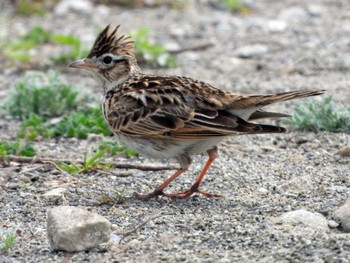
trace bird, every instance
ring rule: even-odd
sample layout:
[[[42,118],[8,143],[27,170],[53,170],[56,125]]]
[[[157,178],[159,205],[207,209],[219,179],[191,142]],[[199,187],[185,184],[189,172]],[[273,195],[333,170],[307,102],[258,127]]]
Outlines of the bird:
[[[151,158],[162,159],[174,159],[179,163],[180,167],[176,172],[151,192],[146,194],[135,194],[137,199],[144,200],[149,200],[160,196],[183,199],[191,196],[195,193],[208,197],[222,197],[222,195],[208,193],[199,189],[200,184],[207,171],[213,162],[218,156],[218,146],[222,140],[230,136],[256,134],[283,133],[287,130],[282,127],[251,122],[259,119],[287,117],[291,115],[266,111],[264,107],[277,102],[324,94],[325,90],[318,89],[290,91],[273,94],[240,94],[219,89],[205,82],[182,76],[162,76],[143,73],[137,63],[134,48],[134,42],[131,37],[120,33],[120,25],[115,27],[108,25],[97,37],[88,55],[84,58],[69,63],[68,67],[86,70],[98,81],[103,93],[102,112],[109,127],[123,145]],[[167,193],[163,190],[176,178],[188,170],[192,162],[191,156],[206,152],[209,158],[192,186],[187,190],[176,193]]]

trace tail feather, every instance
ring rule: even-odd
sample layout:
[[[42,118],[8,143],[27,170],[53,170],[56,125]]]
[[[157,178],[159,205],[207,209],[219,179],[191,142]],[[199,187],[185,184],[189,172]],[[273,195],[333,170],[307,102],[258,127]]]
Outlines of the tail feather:
[[[256,124],[256,127],[260,129],[253,133],[263,134],[264,133],[282,133],[286,132],[286,129],[283,127],[270,125],[262,124]]]
[[[248,121],[255,120],[266,118],[277,118],[290,117],[291,115],[280,113],[273,112],[269,112],[261,110],[259,110],[257,111],[252,113],[249,118]]]
[[[274,94],[262,95],[254,95],[256,94],[248,95],[241,95],[231,94],[232,98],[227,106],[230,110],[230,112],[236,115],[245,120],[250,120],[273,117],[288,117],[288,115],[277,113],[265,112],[260,109],[266,106],[280,101],[285,101],[300,98],[315,96],[323,94],[326,90],[300,90],[298,91],[293,91]]]
[[[295,91],[279,93],[278,94],[266,95],[261,98],[260,101],[259,105],[263,106],[271,104],[275,102],[281,101],[285,101],[294,99],[307,97],[320,95],[324,93],[326,91],[324,90],[298,90],[300,91]]]

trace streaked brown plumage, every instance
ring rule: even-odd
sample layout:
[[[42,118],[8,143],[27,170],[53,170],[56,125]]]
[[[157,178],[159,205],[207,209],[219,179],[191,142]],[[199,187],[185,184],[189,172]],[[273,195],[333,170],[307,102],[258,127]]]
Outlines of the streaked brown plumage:
[[[269,133],[283,133],[286,129],[277,126],[251,123],[250,121],[263,118],[287,117],[288,115],[262,111],[263,107],[276,102],[323,94],[324,90],[304,90],[265,95],[242,95],[220,90],[204,82],[185,77],[175,76],[156,76],[142,73],[139,68],[133,50],[133,41],[128,37],[118,35],[119,26],[114,29],[108,26],[97,38],[87,58],[70,63],[70,67],[86,69],[99,81],[104,93],[103,113],[110,128],[124,145],[152,158],[175,158],[179,163],[181,168],[150,194],[136,196],[140,199],[146,200],[160,195],[177,198],[185,198],[197,192],[209,197],[220,196],[210,194],[200,191],[198,187],[207,170],[217,156],[217,145],[227,136],[235,135]],[[190,189],[181,193],[167,194],[163,191],[175,178],[187,170],[191,163],[191,155],[200,153],[206,151],[210,157],[196,181]]]

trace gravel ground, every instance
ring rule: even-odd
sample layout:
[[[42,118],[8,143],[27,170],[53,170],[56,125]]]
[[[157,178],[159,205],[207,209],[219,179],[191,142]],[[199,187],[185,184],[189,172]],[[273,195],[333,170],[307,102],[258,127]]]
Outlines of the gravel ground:
[[[350,159],[333,154],[350,143],[349,133],[316,133],[290,132],[282,135],[257,135],[231,138],[222,143],[220,156],[209,171],[201,187],[211,193],[221,193],[226,197],[219,199],[208,199],[198,196],[178,201],[162,198],[145,202],[136,200],[133,196],[134,192],[147,193],[170,175],[171,171],[112,170],[111,174],[93,173],[70,176],[47,165],[11,163],[10,167],[0,169],[0,226],[17,232],[17,241],[7,254],[0,255],[0,262],[175,262],[350,262],[350,234],[332,224],[332,213],[349,198]],[[9,38],[34,26],[41,25],[55,33],[79,35],[88,45],[92,43],[96,30],[109,23],[122,25],[125,32],[143,26],[150,27],[153,40],[173,49],[185,49],[204,44],[212,44],[207,49],[182,51],[176,57],[180,67],[173,69],[144,69],[151,73],[185,75],[203,80],[223,89],[247,93],[270,93],[302,88],[325,88],[337,103],[350,104],[349,78],[350,55],[350,5],[347,0],[317,0],[310,3],[300,0],[276,1],[275,0],[250,1],[252,12],[246,15],[234,15],[206,1],[191,1],[185,10],[175,10],[162,6],[158,7],[133,9],[115,6],[98,6],[60,14],[54,11],[43,17],[29,17],[13,16],[11,7],[3,3],[1,9],[0,28],[2,37]],[[127,236],[121,243],[115,242],[90,251],[72,254],[51,251],[46,235],[46,210],[61,204],[83,207],[104,216],[114,224],[114,236],[122,236],[145,220],[150,219],[145,225]],[[39,157],[55,157],[77,159],[96,148],[102,138],[98,136],[85,140],[60,138],[56,140],[39,140],[35,145]],[[204,155],[195,157],[191,169],[168,187],[167,191],[174,192],[189,187],[207,159]],[[0,69],[0,98],[2,102],[13,81],[25,73],[21,65],[15,67],[7,65]],[[92,79],[78,72],[59,67],[55,69],[61,72],[68,83],[74,83],[101,96]],[[292,224],[283,220],[284,213],[300,209],[321,214],[331,227],[318,227],[316,220],[301,217],[298,222]],[[13,135],[19,124],[0,117],[0,139],[14,139]],[[42,198],[42,194],[56,187],[68,188],[64,199],[54,202]],[[104,195],[125,196],[125,201],[120,204],[96,204]],[[155,161],[142,157],[130,159],[117,157],[110,161],[150,164]],[[277,105],[272,108],[289,113],[295,104],[303,102],[294,101]],[[37,56],[44,56],[57,50],[44,47]],[[160,159],[159,165],[167,164]]]

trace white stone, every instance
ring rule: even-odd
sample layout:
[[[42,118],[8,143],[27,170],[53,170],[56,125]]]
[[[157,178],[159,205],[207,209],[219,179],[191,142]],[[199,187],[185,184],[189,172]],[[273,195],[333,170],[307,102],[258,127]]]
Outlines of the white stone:
[[[304,8],[296,6],[295,7],[291,7],[280,12],[279,16],[278,14],[278,19],[286,21],[295,23],[296,22],[305,22],[308,20],[309,16],[307,12]]]
[[[258,192],[262,194],[267,194],[268,192],[269,191],[265,188],[262,187],[258,189]]]
[[[53,250],[60,250],[70,252],[84,251],[96,247],[101,244],[109,241],[111,233],[111,223],[105,218],[97,214],[80,208],[68,206],[59,206],[48,211],[47,216],[47,232],[50,245]]]
[[[110,15],[111,11],[109,7],[104,5],[99,5],[95,8],[95,12],[100,16],[105,17]]]
[[[317,17],[321,16],[323,13],[327,12],[327,8],[325,6],[316,4],[311,4],[307,6],[307,9],[310,15]]]
[[[331,228],[335,228],[339,227],[339,223],[334,220],[329,220],[328,222],[328,226]]]
[[[259,57],[264,54],[267,53],[268,49],[267,46],[259,44],[254,44],[256,45],[249,45],[238,48],[235,52],[235,55],[241,58],[246,58]]]
[[[338,222],[340,223],[340,227],[342,228],[344,232],[350,232],[350,201],[349,199],[346,203],[334,211],[333,215],[333,219]]]
[[[66,14],[71,11],[83,13],[87,14],[91,14],[94,10],[94,8],[92,2],[88,0],[62,0],[55,6],[54,13],[57,15],[62,15]]]
[[[277,189],[285,195],[291,195],[306,194],[311,192],[314,188],[313,187],[313,183],[312,178],[309,174],[304,176],[297,176],[289,180],[278,186],[277,185]]]
[[[299,210],[292,211],[284,213],[281,217],[282,222],[287,224],[296,225],[302,225],[318,230],[327,230],[328,228],[328,223],[326,219],[322,214],[315,212],[311,212],[303,209],[299,209]]]
[[[47,192],[43,194],[43,197],[60,197],[64,195],[67,191],[67,189],[62,187],[60,187],[52,189]]]
[[[268,30],[273,33],[281,33],[285,31],[287,27],[287,23],[283,20],[269,20],[267,26],[268,26]]]

